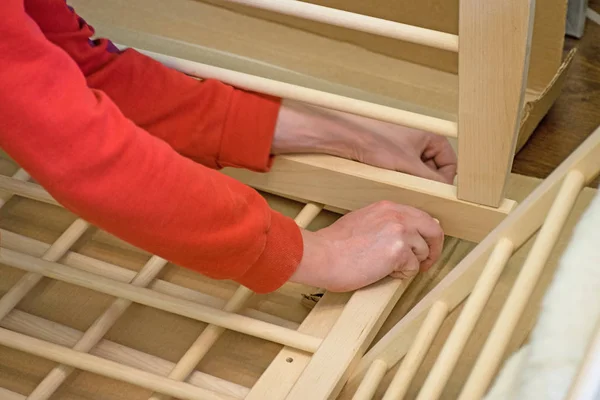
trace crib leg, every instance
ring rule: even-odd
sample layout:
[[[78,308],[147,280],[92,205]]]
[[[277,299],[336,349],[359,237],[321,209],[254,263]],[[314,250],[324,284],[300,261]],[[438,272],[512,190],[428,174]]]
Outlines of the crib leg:
[[[512,166],[521,119],[529,60],[529,52],[533,22],[533,8],[535,0],[524,1],[520,0],[490,1],[461,0],[459,12],[459,75],[458,140],[458,153],[457,194],[459,199],[498,208],[504,198],[507,178]]]

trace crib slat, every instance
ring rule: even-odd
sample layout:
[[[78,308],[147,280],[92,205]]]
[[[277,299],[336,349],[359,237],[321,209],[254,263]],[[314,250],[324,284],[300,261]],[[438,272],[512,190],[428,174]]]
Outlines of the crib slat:
[[[118,282],[93,274],[59,264],[46,261],[1,247],[0,252],[0,262],[26,271],[39,273],[45,276],[114,296],[119,297],[169,312],[205,322],[222,326],[226,328],[284,345],[288,345],[309,352],[315,352],[321,343],[321,339],[295,331],[240,315],[227,312],[159,293],[152,290]]]
[[[107,278],[126,283],[135,278],[136,273],[131,270],[77,253],[70,251],[63,257],[62,264],[99,275]],[[149,285],[151,289],[161,293],[208,306],[218,308],[224,307],[225,301],[219,298],[163,280],[157,279]],[[0,234],[2,238],[2,243],[6,248],[33,256],[39,256],[51,246],[47,244],[0,228]],[[254,309],[245,309],[242,314],[255,319],[274,324],[294,330],[298,328],[297,323]]]
[[[19,333],[62,346],[73,347],[83,337],[84,332],[14,309],[7,317],[0,322],[0,326],[15,332]],[[162,376],[167,376],[174,364],[166,360],[116,343],[103,338],[90,352],[90,354],[138,369]],[[199,387],[238,398],[243,399],[249,391],[248,388],[196,370],[187,382]]]
[[[293,0],[225,0],[226,2],[244,5],[319,22],[391,38],[428,46],[435,48],[456,52],[458,51],[458,36],[410,25],[336,9],[309,3]]]
[[[234,400],[235,398],[196,387],[187,383],[173,381],[163,377],[84,353],[36,339],[0,328],[0,344],[31,354],[104,376],[161,392],[167,393],[173,396],[188,400]]]
[[[498,242],[463,309],[444,345],[436,361],[420,391],[417,400],[434,400],[439,398],[474,328],[502,272],[514,250],[514,244],[508,239],[502,237]]]
[[[130,306],[133,302],[123,299],[116,299],[106,311],[101,316],[96,319],[92,325],[75,345],[72,349],[81,352],[89,352],[102,338]],[[38,385],[30,395],[27,400],[47,400],[60,386],[73,371],[72,367],[62,364],[55,367]],[[136,286],[143,287],[147,286],[160,272],[167,263],[167,261],[154,255],[144,266],[132,281],[131,284]]]
[[[412,381],[428,351],[444,320],[448,314],[449,309],[446,303],[439,301],[432,306],[417,335],[400,366],[396,372],[388,388],[385,393],[383,400],[398,400],[403,398],[408,390]]]
[[[185,73],[191,76],[207,79],[216,79],[242,89],[248,90],[314,105],[334,110],[340,111],[423,130],[444,136],[457,137],[457,127],[455,122],[355,99],[330,93],[247,74],[195,62],[158,53],[138,48],[134,49],[139,52],[146,55],[167,66]]]
[[[507,178],[511,168],[520,127],[529,62],[529,51],[534,19],[533,0],[513,0],[495,1],[461,0],[459,8],[459,35],[461,39],[459,47],[459,96],[458,119],[459,126],[458,143],[458,198],[464,200],[490,206],[499,206],[504,198]]]
[[[501,361],[502,356],[530,296],[534,289],[574,204],[585,183],[585,178],[582,172],[573,169],[566,175],[559,192],[530,251],[513,287],[487,340],[460,395],[459,400],[479,398],[484,395]]]
[[[381,381],[384,377],[388,369],[387,364],[383,361],[378,359],[373,362],[367,371],[363,380],[361,384],[351,400],[371,400],[376,392],[377,389]]]
[[[40,274],[29,272],[18,281],[0,300],[0,320],[6,316],[42,279],[44,276]],[[49,261],[56,261],[62,257],[71,247],[86,231],[90,225],[81,219],[76,219],[69,227],[43,255],[42,259]]]

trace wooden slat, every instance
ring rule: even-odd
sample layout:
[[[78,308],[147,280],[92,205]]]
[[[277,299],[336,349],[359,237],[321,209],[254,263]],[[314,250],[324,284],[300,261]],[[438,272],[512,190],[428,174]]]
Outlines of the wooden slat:
[[[511,291],[487,340],[460,395],[459,400],[466,400],[483,397],[495,374],[510,340],[518,323],[546,265],[551,253],[585,183],[585,175],[576,169],[572,169],[564,179],[559,192],[548,213],[543,225]]]
[[[499,226],[470,252],[461,262],[400,321],[380,340],[368,351],[352,375],[348,383],[349,390],[356,386],[374,359],[380,358],[392,366],[405,355],[430,307],[439,300],[443,300],[451,310],[466,298],[471,291],[498,240],[504,237],[509,238],[517,249],[537,231],[545,219],[563,180],[572,168],[583,172],[586,182],[592,181],[600,170],[600,128],[597,128],[589,137],[502,222]]]
[[[447,235],[474,242],[478,242],[503,220],[516,204],[513,200],[504,200],[500,208],[485,207],[456,199],[456,186],[432,181],[397,172],[377,168],[349,160],[325,155],[296,155],[277,157],[270,172],[266,174],[239,169],[226,168],[222,172],[259,190],[283,196],[290,196],[332,206],[349,211],[364,207],[380,200],[388,200],[422,209],[440,221]]]
[[[351,369],[355,366],[364,353],[385,320],[413,279],[403,280],[388,278],[354,293],[345,308],[342,314],[317,351],[313,356],[305,369],[286,398],[290,400],[321,399],[335,398],[341,390]]]
[[[521,119],[527,75],[534,13],[533,8],[534,0],[511,0],[497,1],[461,0],[459,11],[459,100],[458,123],[459,134],[458,145],[458,198],[490,206],[499,206],[504,198],[506,182],[513,160]]]
[[[245,400],[284,400],[296,381],[308,364],[312,355],[289,347],[284,347],[272,362],[253,387]],[[351,295],[350,293],[337,293],[327,292],[308,315],[297,331],[319,337],[325,337],[342,313]]]
[[[183,316],[225,327],[225,328],[310,352],[315,352],[321,343],[321,339],[275,325],[256,320],[237,314],[227,312],[159,293],[146,288],[142,288],[108,279],[104,277],[40,259],[2,247],[0,247],[0,262],[26,271],[39,273],[45,276],[121,298]]]

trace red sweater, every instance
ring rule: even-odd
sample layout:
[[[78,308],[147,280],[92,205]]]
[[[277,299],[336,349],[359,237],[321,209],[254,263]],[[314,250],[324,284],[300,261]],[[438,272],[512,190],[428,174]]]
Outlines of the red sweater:
[[[301,259],[303,248],[299,229],[291,219],[271,210],[265,200],[254,190],[218,172],[220,167],[231,166],[267,172],[271,164],[270,147],[280,103],[278,99],[236,89],[215,80],[199,81],[171,69],[133,50],[119,51],[107,40],[92,41],[93,30],[61,0],[3,0],[1,5],[0,32],[0,146],[60,203],[87,221],[137,246],[168,260],[216,279],[232,279],[260,293],[275,290],[291,276]]]

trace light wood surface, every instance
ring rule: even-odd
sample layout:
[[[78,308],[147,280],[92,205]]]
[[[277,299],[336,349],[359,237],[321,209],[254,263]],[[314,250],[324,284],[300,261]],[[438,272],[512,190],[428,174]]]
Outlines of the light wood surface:
[[[500,208],[487,207],[458,200],[455,186],[428,180],[405,174],[373,167],[349,160],[325,155],[292,155],[276,158],[268,175],[245,170],[226,168],[224,173],[259,190],[285,196],[300,198],[325,204],[345,210],[354,210],[381,200],[388,200],[422,209],[437,219],[444,228],[447,235],[475,242],[480,241],[499,224],[516,205],[514,200],[504,200]]]
[[[526,78],[529,65],[531,36],[533,31],[533,21],[535,0],[513,0],[497,1],[461,0],[459,10],[459,84],[458,121],[459,126],[458,155],[458,198],[490,206],[499,206],[504,198],[506,181],[512,165],[520,124],[526,86]]]

